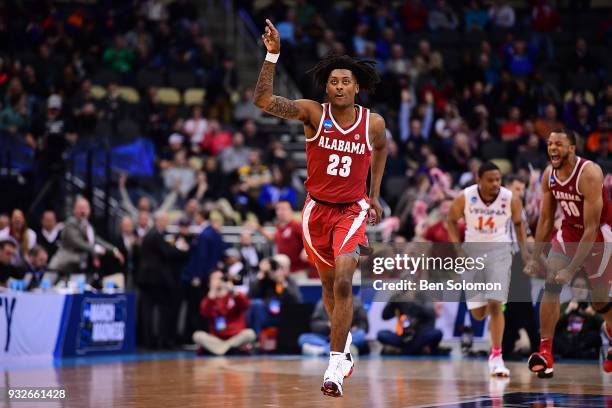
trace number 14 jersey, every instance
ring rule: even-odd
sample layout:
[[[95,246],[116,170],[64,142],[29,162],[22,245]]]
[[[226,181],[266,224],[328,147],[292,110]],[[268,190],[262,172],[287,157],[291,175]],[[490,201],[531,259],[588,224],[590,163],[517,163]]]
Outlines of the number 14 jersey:
[[[366,183],[371,161],[371,153],[372,149],[369,139],[369,120],[370,110],[359,105],[355,105],[356,113],[356,121],[350,128],[344,129],[337,124],[331,112],[330,103],[322,103],[323,113],[316,134],[306,140],[307,180],[303,183],[309,194],[318,200],[333,203],[351,203],[356,202],[366,197]]]
[[[505,187],[501,187],[496,199],[491,204],[485,204],[480,195],[478,185],[475,184],[464,189],[465,202],[464,215],[466,224],[465,243],[478,242],[485,242],[506,243],[510,242],[510,237],[508,233],[508,223],[511,218],[511,210],[512,192]]]

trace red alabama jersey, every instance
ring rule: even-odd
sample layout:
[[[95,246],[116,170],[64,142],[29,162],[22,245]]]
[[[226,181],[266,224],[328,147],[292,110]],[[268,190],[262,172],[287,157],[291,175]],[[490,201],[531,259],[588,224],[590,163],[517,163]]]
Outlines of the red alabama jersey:
[[[350,203],[359,201],[366,196],[366,182],[370,165],[372,148],[368,138],[369,116],[370,110],[356,104],[357,116],[356,122],[348,129],[343,129],[337,124],[332,115],[329,103],[324,103],[322,116],[315,136],[306,140],[307,178],[304,184],[307,191],[315,199],[332,203]]]
[[[580,177],[584,168],[590,161],[577,156],[577,162],[569,178],[562,182],[558,178],[556,174],[556,170],[552,169],[549,180],[549,188],[557,202],[563,211],[562,229],[575,230],[580,230],[580,236],[584,227],[584,197],[579,190],[579,183]],[[612,206],[607,189],[602,185],[602,192],[603,206],[600,219],[600,225],[608,224],[612,224]]]

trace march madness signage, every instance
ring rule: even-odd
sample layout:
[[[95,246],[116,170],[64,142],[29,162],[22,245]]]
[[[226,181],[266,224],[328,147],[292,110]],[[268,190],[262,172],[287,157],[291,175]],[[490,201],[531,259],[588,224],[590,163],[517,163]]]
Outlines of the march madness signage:
[[[96,294],[76,295],[72,297],[72,304],[70,308],[70,314],[69,323],[63,336],[62,356],[100,354],[111,352],[118,352],[122,353],[134,351],[135,343],[135,314],[134,295],[129,293],[112,295]]]
[[[45,356],[50,357],[133,352],[135,348],[135,298],[133,293],[105,294],[68,295],[53,293],[6,292],[0,292],[0,363],[8,358],[26,356]]]
[[[125,338],[127,314],[127,301],[124,297],[108,299],[91,298],[85,297],[81,305],[80,322],[77,334],[78,340],[77,353],[80,354],[90,350],[110,350],[121,349]]]

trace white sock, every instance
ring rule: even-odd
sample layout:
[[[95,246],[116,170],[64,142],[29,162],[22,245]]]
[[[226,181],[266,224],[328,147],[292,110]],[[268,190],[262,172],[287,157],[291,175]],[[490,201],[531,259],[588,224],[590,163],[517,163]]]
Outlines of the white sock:
[[[350,353],[350,347],[352,343],[352,335],[350,331],[349,331],[347,335],[347,338],[344,350],[344,353]]]

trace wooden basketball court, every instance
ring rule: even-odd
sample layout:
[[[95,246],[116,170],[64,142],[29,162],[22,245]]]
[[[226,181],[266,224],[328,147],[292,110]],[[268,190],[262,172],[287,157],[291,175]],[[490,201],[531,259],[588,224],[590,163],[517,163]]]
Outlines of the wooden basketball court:
[[[5,402],[4,406],[21,407],[31,406],[96,407],[310,407],[322,406],[343,407],[421,407],[425,406],[464,407],[612,407],[612,376],[603,374],[597,364],[557,364],[555,378],[547,380],[538,379],[526,369],[526,363],[507,363],[512,372],[510,380],[490,379],[486,371],[486,360],[422,359],[390,358],[373,357],[360,359],[352,377],[345,381],[345,397],[337,399],[324,397],[320,391],[322,376],[327,364],[326,359],[296,356],[280,357],[195,357],[186,353],[153,357],[134,357],[107,359],[89,358],[65,362],[59,367],[19,367],[6,370],[2,387],[64,387],[69,398],[61,403]]]

